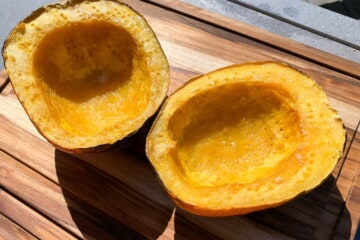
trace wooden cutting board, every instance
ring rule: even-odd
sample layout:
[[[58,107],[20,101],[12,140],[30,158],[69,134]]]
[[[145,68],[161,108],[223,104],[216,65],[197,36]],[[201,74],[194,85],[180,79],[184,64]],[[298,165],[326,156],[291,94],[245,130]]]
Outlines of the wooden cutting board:
[[[4,71],[0,73],[0,224],[0,238],[8,239],[15,234],[20,239],[31,239],[35,237],[43,239],[157,239],[349,239],[354,236],[360,215],[360,138],[359,130],[360,114],[360,65],[302,45],[287,39],[209,12],[175,1],[129,1],[128,4],[145,16],[157,35],[170,63],[171,71],[171,83],[169,94],[181,86],[193,76],[231,64],[249,61],[281,61],[291,65],[314,77],[327,93],[333,105],[339,110],[347,131],[347,141],[344,155],[329,178],[315,190],[280,207],[241,216],[214,218],[195,216],[175,207],[158,183],[156,175],[142,151],[145,132],[141,132],[132,139],[136,146],[130,144],[125,148],[119,145],[103,153],[72,155],[55,149],[41,137],[27,117],[15,95]]]

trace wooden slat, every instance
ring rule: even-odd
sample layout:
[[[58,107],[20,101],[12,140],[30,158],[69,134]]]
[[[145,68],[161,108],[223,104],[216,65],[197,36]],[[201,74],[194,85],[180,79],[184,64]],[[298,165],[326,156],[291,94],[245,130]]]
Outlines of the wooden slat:
[[[0,93],[5,96],[11,94],[11,93],[14,94],[13,88],[12,88],[10,80],[5,70],[1,70],[3,71],[0,71]]]
[[[37,239],[36,237],[27,232],[15,223],[6,217],[2,214],[0,214],[0,240],[7,240],[11,239],[24,240],[33,240]]]
[[[69,195],[59,186],[40,175],[0,150],[0,167],[1,171],[0,180],[2,186],[9,192],[21,199],[34,209],[53,221],[66,230],[77,236],[82,238],[101,239],[117,239],[121,238],[138,239],[140,237],[132,231],[125,228],[120,224],[113,222],[106,216],[97,210],[83,203],[80,204]],[[108,226],[112,226],[114,229],[107,229]]]
[[[351,140],[351,147],[348,152],[346,157],[347,157],[338,180],[338,186],[340,186],[342,196],[346,202],[346,207],[343,212],[338,224],[336,228],[336,234],[342,235],[345,233],[344,228],[348,227],[348,222],[343,219],[346,218],[351,219],[351,236],[353,237],[358,226],[360,219],[360,154],[360,132],[357,130]],[[360,128],[360,120],[357,127]]]
[[[344,169],[345,162],[349,159],[348,158],[347,154],[350,149],[354,147],[352,144],[353,144],[353,141],[352,140],[355,135],[358,131],[347,128],[346,129],[346,138],[347,140],[344,147],[344,151],[343,155],[339,160],[332,173],[332,176],[336,179],[337,183],[337,185],[341,191],[341,195],[346,199],[346,195],[343,194],[346,192],[346,186],[350,187],[346,184],[342,185],[340,178],[344,173],[342,172]]]
[[[5,89],[8,84],[9,86],[9,80],[8,78],[5,70],[1,70],[3,71],[0,71],[0,93],[2,93],[4,89]]]
[[[77,238],[59,226],[43,216],[31,208],[9,194],[2,189],[0,189],[0,212],[15,222],[28,232],[37,237],[41,239],[45,239],[52,240],[61,239],[66,240],[77,239]]]
[[[360,170],[360,135],[359,131],[355,131],[349,138],[348,141],[351,145],[347,152],[345,152],[346,156],[346,160],[343,164],[341,171],[341,174],[339,175],[338,184],[340,186],[342,186],[342,195],[344,199],[348,199],[352,189],[354,183],[358,177]],[[356,128],[359,128],[359,124],[358,127]]]

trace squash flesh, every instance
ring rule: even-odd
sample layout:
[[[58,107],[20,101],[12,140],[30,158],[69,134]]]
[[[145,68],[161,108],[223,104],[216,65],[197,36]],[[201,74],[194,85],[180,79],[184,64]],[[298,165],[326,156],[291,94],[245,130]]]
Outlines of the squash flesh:
[[[177,141],[177,160],[184,176],[196,186],[216,187],[226,184],[248,184],[272,177],[275,182],[280,181],[279,173],[283,170],[280,166],[284,161],[295,153],[300,137],[300,133],[297,113],[291,106],[291,100],[286,96],[281,96],[278,86],[247,86],[243,84],[236,84],[213,89],[191,99],[178,110],[171,118],[169,124],[170,131],[174,133],[174,137]],[[299,168],[302,164],[294,160],[290,168]],[[183,121],[184,115],[191,115],[184,118],[194,119],[188,124]],[[288,173],[282,173],[281,181],[286,180]],[[296,170],[288,169],[290,173]]]
[[[331,173],[342,154],[346,135],[342,121],[336,110],[330,105],[325,93],[312,78],[285,64],[274,62],[261,62],[233,65],[196,77],[172,94],[164,103],[147,137],[146,153],[170,197],[177,205],[194,214],[209,216],[225,216],[243,214],[280,205],[316,187]]]
[[[148,77],[146,63],[143,59],[143,53],[137,51],[135,42],[127,31],[108,22],[94,21],[73,23],[63,27],[55,29],[41,40],[34,55],[33,71],[37,75],[36,79],[54,118],[62,128],[73,134],[88,135],[98,134],[115,122],[121,124],[141,113],[148,103],[149,95],[150,81],[144,81]],[[127,114],[116,115],[115,112],[122,112]],[[87,114],[94,112],[98,114]]]
[[[169,84],[169,65],[155,34],[144,18],[130,7],[116,0],[87,1],[83,0],[69,0],[64,2],[44,6],[35,11],[21,22],[12,30],[4,44],[3,53],[5,67],[17,96],[31,120],[39,131],[48,141],[61,150],[76,152],[101,150],[137,131],[149,117],[155,113],[166,96]]]

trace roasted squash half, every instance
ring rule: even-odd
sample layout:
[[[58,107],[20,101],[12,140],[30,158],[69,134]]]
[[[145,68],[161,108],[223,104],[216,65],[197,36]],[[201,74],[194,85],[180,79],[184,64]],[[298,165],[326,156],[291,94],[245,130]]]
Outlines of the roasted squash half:
[[[330,104],[325,93],[312,78],[285,64],[273,62],[260,62],[229,66],[195,78],[171,95],[165,102],[147,137],[146,153],[170,197],[182,208],[196,214],[208,216],[223,216],[243,214],[280,205],[318,186],[332,171],[342,154],[345,140],[345,131],[338,113]]]
[[[68,151],[81,151],[98,150],[111,145],[139,129],[147,119],[157,111],[167,94],[169,82],[169,66],[162,49],[153,31],[145,19],[130,7],[117,1],[105,0],[85,1],[74,0],[45,6],[35,11],[14,28],[4,43],[3,54],[6,69],[16,94],[23,105],[31,120],[46,139],[60,149]]]

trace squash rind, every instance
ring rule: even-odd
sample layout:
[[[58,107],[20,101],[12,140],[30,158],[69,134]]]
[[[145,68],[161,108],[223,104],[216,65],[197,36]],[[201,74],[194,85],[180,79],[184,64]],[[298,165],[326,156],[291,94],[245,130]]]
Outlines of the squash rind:
[[[232,65],[194,78],[170,96],[163,105],[147,137],[146,153],[156,172],[164,188],[177,205],[194,214],[209,216],[225,216],[243,214],[281,205],[313,189],[324,181],[332,171],[342,154],[346,136],[345,130],[339,114],[330,104],[325,93],[312,78],[285,64],[276,62],[260,62]],[[243,159],[236,159],[236,151],[240,153],[246,149],[246,143],[236,148],[235,153],[228,158],[231,145],[235,145],[247,138],[237,138],[237,134],[242,135],[236,129],[246,129],[246,121],[239,120],[232,136],[227,133],[226,138],[233,137],[232,144],[224,147],[217,137],[223,133],[225,128],[230,128],[225,124],[219,128],[211,126],[213,122],[223,121],[222,115],[228,114],[219,108],[203,110],[204,106],[211,108],[211,104],[207,105],[202,103],[216,99],[222,87],[232,84],[237,84],[250,86],[271,84],[276,85],[274,92],[284,91],[288,96],[280,105],[275,107],[269,114],[286,113],[278,110],[286,103],[291,105],[290,109],[296,113],[299,119],[295,122],[298,126],[293,130],[298,133],[298,138],[281,139],[286,146],[293,141],[295,148],[288,148],[290,155],[286,158],[265,160],[261,159],[247,159],[247,161],[255,161],[258,165],[245,164]],[[240,94],[234,96],[228,106],[236,105],[236,98],[243,101]],[[260,141],[269,142],[264,136],[265,131],[249,129],[262,134]],[[184,148],[187,140],[192,139],[194,134],[196,140]],[[255,115],[254,121],[262,121],[262,115]],[[249,154],[263,149],[254,146]],[[195,100],[202,93],[204,101]],[[239,105],[242,112],[246,112],[246,106]],[[209,113],[215,115],[209,120],[205,120]],[[247,168],[250,172],[245,177],[241,175],[246,173]],[[271,120],[267,130],[272,130]],[[232,172],[232,168],[238,172],[238,176]],[[203,138],[197,135],[207,133]],[[221,160],[221,152],[226,160]],[[209,158],[216,155],[215,161]],[[226,94],[223,95],[219,99],[226,98]],[[246,104],[254,101],[245,100]],[[282,152],[274,147],[275,152]],[[255,107],[258,105],[252,105],[248,108]],[[215,181],[208,181],[215,177]],[[212,129],[221,129],[212,132]],[[239,165],[232,163],[238,161]],[[180,153],[185,150],[185,155]],[[229,167],[225,166],[229,161]]]
[[[113,0],[97,1],[72,0],[44,6],[35,11],[16,26],[11,32],[5,42],[2,50],[5,66],[15,92],[32,122],[43,136],[56,147],[62,150],[73,152],[94,151],[104,150],[116,142],[136,132],[144,123],[150,117],[156,112],[166,96],[169,84],[169,66],[165,55],[155,34],[144,17],[126,4]],[[52,94],[55,90],[47,86],[40,91],[36,73],[37,69],[33,65],[34,55],[45,37],[55,30],[66,26],[93,22],[108,25],[128,32],[136,48],[133,53],[132,68],[129,72],[129,82],[137,81],[136,85],[142,85],[141,80],[150,86],[137,93],[139,86],[132,89],[132,95],[137,96],[138,100],[127,100],[127,105],[122,108],[116,106],[121,104],[119,94],[125,95],[126,90],[120,91],[120,87],[115,90],[111,89],[112,93],[107,97],[103,97],[105,104],[103,108],[99,105],[96,109],[103,109],[107,111],[104,117],[85,109],[77,115],[74,111],[74,116],[64,120],[65,115],[80,108],[77,103],[73,103],[68,99],[64,100],[73,110],[66,111],[65,104],[62,112],[57,113],[56,105],[62,105],[54,103],[50,108],[48,103],[55,101]],[[120,123],[104,126],[112,120],[102,120],[113,118]],[[133,112],[138,115],[120,118],[124,115],[129,112]],[[85,120],[75,121],[78,115],[83,114]],[[137,103],[143,108],[136,113]],[[87,133],[87,125],[92,126],[91,132]],[[86,118],[92,119],[92,123],[86,122]],[[109,65],[104,65],[104,73]],[[72,38],[65,35],[64,40]],[[94,109],[90,103],[88,109]],[[55,96],[59,99],[66,99],[62,97]],[[110,107],[115,109],[111,113]],[[88,30],[84,30],[86,36]],[[135,107],[131,107],[132,101]],[[130,89],[131,85],[125,86]],[[75,52],[79,48],[75,47]],[[72,74],[76,73],[75,69]]]

